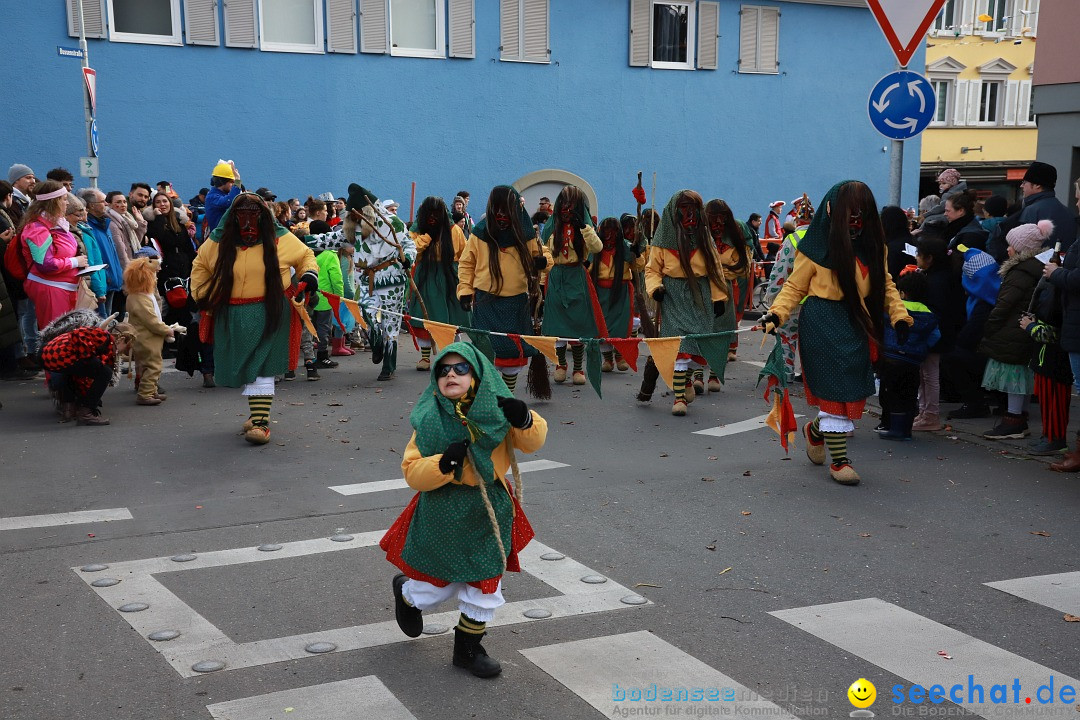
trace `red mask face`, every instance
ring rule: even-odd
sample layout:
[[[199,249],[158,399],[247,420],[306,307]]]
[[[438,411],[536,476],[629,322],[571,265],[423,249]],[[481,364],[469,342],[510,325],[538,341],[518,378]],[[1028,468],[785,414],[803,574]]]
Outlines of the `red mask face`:
[[[428,216],[427,221],[427,227],[434,229],[439,226],[439,217],[437,213],[433,213]]]
[[[855,236],[861,233],[863,226],[863,217],[861,211],[856,211],[851,213],[849,220],[849,232],[851,236]]]
[[[723,237],[725,226],[724,220],[722,216],[717,215],[709,218],[709,230],[714,240],[720,241]]]
[[[508,229],[510,224],[510,219],[508,214],[502,210],[497,210],[495,213],[495,221],[499,228],[503,230]]]
[[[573,215],[573,208],[572,208],[566,204],[562,204],[559,209],[559,217],[562,222],[566,223],[570,222]]]
[[[609,226],[605,229],[603,239],[605,246],[612,246],[618,238],[618,231],[614,228]]]
[[[696,229],[698,224],[698,215],[694,203],[687,201],[679,203],[677,207],[680,225],[687,231],[692,231]]]
[[[629,223],[622,227],[623,238],[629,241],[633,241],[635,238],[636,229],[634,225]]]
[[[256,208],[245,207],[238,208],[235,212],[242,240],[246,245],[254,244],[258,238],[258,228],[260,211]]]

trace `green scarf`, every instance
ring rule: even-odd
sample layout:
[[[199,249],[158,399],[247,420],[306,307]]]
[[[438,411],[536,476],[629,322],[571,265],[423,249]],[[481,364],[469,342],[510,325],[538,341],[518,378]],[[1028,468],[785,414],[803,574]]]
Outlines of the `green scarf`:
[[[472,234],[488,242],[494,242],[501,248],[510,247],[513,243],[513,236],[509,229],[500,231],[496,228],[488,229],[488,220],[494,222],[494,218],[485,217],[472,227]],[[531,217],[521,204],[520,194],[511,186],[498,186],[510,188],[511,194],[511,206],[520,208],[518,220],[521,226],[522,234],[526,241],[533,237]]]
[[[680,190],[671,196],[662,213],[658,227],[650,245],[671,250],[677,250],[679,229],[676,217],[677,207],[677,200],[685,190]],[[698,222],[701,227],[708,227],[708,223],[703,210],[699,214]]]
[[[237,203],[240,199],[249,196],[257,199],[265,207],[265,202],[262,197],[254,193],[242,192],[235,197],[216,228],[210,234],[209,239],[215,242],[220,242],[225,226],[230,218]],[[275,237],[280,238],[285,235],[289,234],[289,230],[278,223],[275,218],[274,223]],[[267,212],[270,212],[269,208],[265,208]]]
[[[829,236],[831,228],[831,221],[830,214],[827,210],[827,204],[835,201],[842,186],[853,181],[845,180],[834,185],[826,194],[818,206],[818,211],[815,215],[803,238],[798,243],[798,251],[820,266],[832,269],[832,265],[828,254],[829,248]],[[859,243],[855,243],[855,254],[859,256]]]
[[[582,197],[575,211],[581,217],[583,217],[585,222],[595,230],[596,226],[593,222],[588,202],[582,192]],[[541,230],[541,239],[546,246],[554,233],[556,214],[552,214],[545,223]],[[558,213],[558,207],[554,211]]]
[[[416,432],[416,443],[423,457],[442,453],[449,444],[467,439],[471,442],[469,456],[479,479],[490,485],[495,482],[495,472],[491,457],[492,453],[503,441],[511,428],[497,402],[497,397],[512,397],[495,366],[473,344],[458,342],[447,346],[432,360],[429,386],[420,397],[410,416],[410,423]],[[471,404],[467,408],[465,422],[457,415],[455,402],[442,395],[438,390],[437,373],[439,362],[450,353],[458,353],[471,365],[475,382]],[[461,467],[454,474],[460,480]]]

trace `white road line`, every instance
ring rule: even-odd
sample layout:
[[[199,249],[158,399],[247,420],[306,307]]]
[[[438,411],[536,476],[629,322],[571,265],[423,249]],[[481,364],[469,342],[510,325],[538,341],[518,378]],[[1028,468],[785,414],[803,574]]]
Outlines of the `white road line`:
[[[266,563],[276,560],[330,552],[375,550],[385,530],[353,534],[351,541],[338,542],[322,538],[283,543],[277,551],[261,551],[253,546],[198,553],[194,560],[180,562],[164,557],[106,563],[108,568],[99,572],[83,572],[79,566],[71,569],[110,606],[116,609],[131,602],[145,603],[150,607],[140,612],[117,612],[143,638],[158,630],[179,630],[180,636],[164,642],[148,641],[183,678],[198,675],[191,666],[207,659],[225,663],[225,671],[315,656],[304,649],[315,642],[335,643],[338,652],[411,641],[401,633],[394,619],[362,625],[336,628],[239,644],[163,585],[155,575],[249,563]],[[534,539],[519,555],[523,572],[531,574],[557,592],[553,597],[509,602],[502,607],[490,627],[640,607],[637,603],[652,604],[610,578],[596,584],[582,579],[599,573]],[[425,614],[425,623],[450,628],[456,624],[459,612],[455,610]],[[107,587],[94,587],[91,582],[106,577],[121,581]],[[387,588],[394,568],[387,564],[386,576]],[[526,611],[546,610],[541,618]]]
[[[768,416],[767,414],[755,417],[750,419],[703,430],[695,431],[691,434],[698,434],[716,437],[723,437],[764,428],[766,428],[765,421]],[[804,416],[796,414],[796,419]]]
[[[947,699],[974,713],[988,717],[1019,717],[1026,707],[1025,698],[1031,697],[1033,706],[1038,706],[1036,691],[1053,677],[1055,692],[1064,685],[1080,686],[1080,682],[1039,664],[877,598],[866,599],[775,611],[770,614],[914,684],[930,689],[937,685],[943,688]],[[992,688],[996,685],[1006,685],[1006,705],[992,703]],[[1013,704],[1013,679],[1020,680],[1019,705]],[[881,700],[892,697],[891,693],[880,687],[877,694]],[[969,684],[983,687],[982,698],[976,688],[969,690]],[[945,651],[952,659],[941,657],[938,651]],[[955,698],[948,696],[959,685]],[[1016,714],[1002,714],[1007,708]]]
[[[330,490],[346,496],[408,488],[407,482],[402,478],[397,479],[335,486],[329,486]],[[519,463],[519,468],[522,473],[569,467],[567,464],[546,460],[535,460]]]
[[[986,583],[987,586],[1047,607],[1067,613],[1080,616],[1080,572],[1065,573],[1036,576]]]
[[[685,717],[693,716],[688,703],[693,703],[695,711],[715,710],[715,714],[755,716],[795,720],[794,716],[727,676],[647,631],[629,633],[569,642],[521,650],[524,656],[608,718],[630,714],[657,715],[678,709]],[[697,689],[703,691],[700,697],[689,695]],[[664,694],[669,689],[672,694],[667,699]]]
[[[765,362],[760,361],[748,360],[744,360],[741,362],[760,368],[765,368]]]
[[[376,676],[366,676],[358,678],[299,688],[229,701],[206,706],[216,720],[262,720],[287,717],[294,720],[415,720],[415,716],[401,703]]]
[[[56,526],[120,520],[129,520],[133,517],[127,508],[78,511],[62,513],[0,518],[0,531],[7,530]]]

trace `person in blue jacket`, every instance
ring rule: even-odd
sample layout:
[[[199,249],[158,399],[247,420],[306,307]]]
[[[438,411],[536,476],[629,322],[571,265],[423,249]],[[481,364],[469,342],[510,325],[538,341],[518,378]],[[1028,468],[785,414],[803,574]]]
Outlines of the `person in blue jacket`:
[[[92,242],[97,248],[101,262],[107,266],[103,270],[105,278],[105,301],[99,304],[98,313],[103,319],[112,313],[112,308],[116,293],[121,291],[123,286],[122,266],[110,233],[111,220],[107,213],[107,206],[104,193],[94,188],[85,188],[78,191],[78,197],[86,204],[87,216],[83,233],[85,242],[88,246]]]
[[[233,162],[220,160],[212,171],[211,188],[207,194],[205,200],[204,231],[201,236],[206,237],[215,230],[234,200],[242,191],[239,175]]]

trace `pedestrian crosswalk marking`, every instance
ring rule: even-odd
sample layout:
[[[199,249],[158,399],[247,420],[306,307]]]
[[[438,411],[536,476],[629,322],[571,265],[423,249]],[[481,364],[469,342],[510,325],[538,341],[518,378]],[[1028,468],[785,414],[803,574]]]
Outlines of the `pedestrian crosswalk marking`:
[[[369,493],[409,488],[404,478],[397,479],[350,484],[346,485],[330,486],[329,489],[342,495],[348,496]],[[519,463],[519,469],[522,473],[563,468],[568,466],[567,464],[542,459]]]
[[[290,720],[416,720],[408,710],[376,676],[365,676],[357,678],[288,690],[212,704],[206,706],[215,720],[263,720],[286,717]]]
[[[765,421],[769,415],[765,414],[741,421],[693,432],[692,434],[697,434],[715,437],[723,437],[760,429],[766,427]],[[804,416],[796,414],[796,419]]]
[[[1038,604],[1069,614],[1080,616],[1080,572],[1069,572],[985,583],[987,586]]]
[[[411,641],[403,635],[392,617],[380,622],[243,643],[236,642],[156,579],[155,574],[203,569],[375,547],[386,531],[358,533],[345,543],[322,538],[283,543],[278,551],[264,552],[253,546],[200,553],[193,561],[175,562],[169,556],[108,563],[108,569],[98,573],[82,572],[79,567],[71,568],[112,608],[135,602],[148,604],[148,610],[118,613],[143,637],[162,629],[178,630],[182,634],[167,642],[148,641],[182,677],[197,676],[191,666],[205,660],[224,661],[226,670],[250,667],[313,656],[304,649],[311,643],[330,642],[343,651]],[[599,583],[585,583],[582,578],[599,573],[534,539],[519,555],[522,569],[558,592],[555,596],[540,599],[509,602],[500,609],[490,627],[543,620],[524,616],[527,610],[543,609],[551,619],[640,607],[622,601],[632,596],[636,603],[641,600],[632,591],[609,578]],[[457,609],[424,615],[429,624],[453,627],[459,618]],[[94,587],[91,583],[104,575],[121,581],[108,587]],[[394,571],[388,563],[385,579],[389,593],[389,580]],[[560,559],[544,560],[543,555]]]
[[[7,530],[58,526],[133,519],[130,511],[126,508],[111,508],[113,509],[90,510],[38,515],[0,518],[0,531]]]
[[[573,692],[606,717],[627,717],[633,715],[676,715],[682,717],[698,717],[702,715],[751,716],[796,720],[794,716],[773,703],[758,696],[747,687],[649,632],[640,631],[574,641],[521,650],[524,656],[553,678]],[[690,694],[700,690],[700,697]]]
[[[976,714],[991,717],[1002,716],[1007,709],[1019,714],[1026,705],[1025,697],[1034,699],[1038,688],[1053,677],[1057,688],[1067,684],[1080,689],[1080,682],[1044,666],[877,598],[858,600],[775,611],[770,614],[807,632],[892,674],[928,689],[940,684],[947,692],[956,685],[960,685],[958,705]],[[1008,685],[1007,701],[1013,700],[1012,682],[1015,678],[1020,680],[1019,708],[1016,704],[992,704],[991,691],[993,685]],[[878,698],[892,703],[892,694],[884,688],[878,688]],[[969,690],[969,682],[982,688],[982,697],[976,689]],[[945,651],[949,659],[938,654]]]

